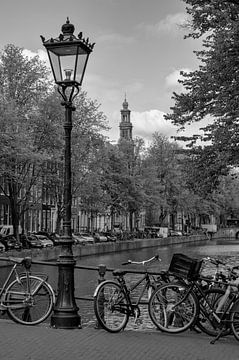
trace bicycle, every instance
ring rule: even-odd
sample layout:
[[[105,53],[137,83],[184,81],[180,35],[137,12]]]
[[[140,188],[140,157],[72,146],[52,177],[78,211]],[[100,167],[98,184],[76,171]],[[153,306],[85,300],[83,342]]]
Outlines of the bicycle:
[[[44,274],[34,275],[30,272],[31,264],[31,258],[27,257],[23,258],[11,257],[6,258],[2,258],[2,260],[6,260],[12,262],[13,264],[0,291],[0,309],[2,313],[7,312],[8,316],[15,322],[25,325],[35,325],[44,321],[50,314],[53,308],[55,301],[55,295],[53,289],[47,282],[48,276]],[[25,271],[23,273],[19,273],[17,269],[20,265],[24,267]],[[16,278],[12,281],[12,277]]]
[[[110,332],[115,333],[120,331],[125,328],[129,320],[129,317],[134,317],[135,323],[140,316],[140,311],[139,304],[143,303],[142,298],[147,293],[148,300],[151,296],[152,290],[156,288],[159,282],[169,281],[168,276],[166,272],[157,273],[157,279],[151,274],[149,274],[146,265],[155,261],[160,261],[159,256],[157,255],[147,260],[141,261],[133,261],[129,260],[121,265],[134,264],[144,266],[144,276],[131,286],[127,287],[124,276],[130,271],[118,269],[113,271],[113,276],[116,278],[117,282],[113,280],[106,280],[98,285],[94,293],[94,309],[96,317],[101,327]],[[141,285],[142,283],[142,289],[134,302],[133,300],[132,292]],[[144,303],[148,305],[148,301]]]
[[[205,257],[207,258],[203,258],[203,262],[209,262],[216,267],[212,275],[213,276],[203,277],[200,275],[199,279],[197,280],[200,284],[202,290],[207,298],[207,302],[210,302],[214,308],[219,304],[227,289],[228,283],[232,282],[237,280],[239,276],[238,272],[239,266],[235,266],[231,267],[221,260],[217,258]],[[204,315],[204,308],[200,304],[200,313],[197,322],[197,327],[202,331],[207,334],[211,336],[217,336],[219,330],[209,322],[207,316]],[[229,322],[221,334],[221,336],[225,336],[231,333],[231,328]],[[204,307],[207,307],[207,304],[198,292],[198,299],[204,303]],[[210,311],[210,309],[207,310]]]
[[[238,292],[239,280],[225,283],[219,282],[224,286],[226,290],[212,288],[205,291],[201,285],[200,280],[211,281],[207,278],[200,277],[200,271],[202,260],[192,259],[187,257],[182,254],[174,254],[170,266],[169,271],[173,273],[176,271],[178,277],[186,278],[188,282],[172,282],[161,286],[156,289],[150,298],[149,307],[151,309],[150,316],[152,321],[157,328],[168,333],[179,333],[185,331],[196,324],[198,325],[199,313],[204,315],[214,332],[210,334],[217,337],[210,343],[213,343],[222,336],[229,333],[228,327],[238,341],[239,339],[239,297]],[[237,291],[232,291],[233,286],[237,288]]]

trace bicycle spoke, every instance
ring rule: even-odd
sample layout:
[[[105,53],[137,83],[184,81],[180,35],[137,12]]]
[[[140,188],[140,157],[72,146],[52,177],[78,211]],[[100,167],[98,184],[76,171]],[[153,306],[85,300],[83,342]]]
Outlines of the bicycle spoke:
[[[197,302],[194,295],[190,293],[186,296],[185,288],[181,285],[172,283],[161,286],[153,293],[149,303],[149,312],[151,319],[157,328],[163,331],[171,333],[178,333],[187,330],[194,323],[197,316],[198,311],[198,307]]]
[[[22,277],[20,283],[16,280],[8,287],[6,295],[6,303],[8,315],[15,321],[23,324],[34,325],[39,323],[43,321],[48,317],[52,310],[54,301],[54,294],[49,286],[45,283],[39,278],[30,276],[29,278],[30,286],[29,286],[27,277]],[[27,292],[27,289],[30,289],[30,293]]]
[[[117,283],[106,281],[98,288],[98,291],[94,299],[94,307],[96,316],[101,326],[107,330],[111,332],[118,332],[126,326],[128,319],[128,313],[127,300],[122,292],[120,287]]]

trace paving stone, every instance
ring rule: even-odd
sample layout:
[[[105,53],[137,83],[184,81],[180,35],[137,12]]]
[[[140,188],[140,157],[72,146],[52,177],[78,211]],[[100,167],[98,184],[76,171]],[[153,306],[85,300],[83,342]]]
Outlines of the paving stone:
[[[198,334],[191,331],[174,335],[162,333],[158,331],[140,331],[126,330],[116,334],[112,334],[102,330],[98,330],[91,327],[87,327],[80,329],[69,330],[61,329],[53,329],[47,324],[43,324],[35,326],[25,326],[16,324],[8,320],[0,320],[0,360],[42,360],[46,359],[55,360],[151,360],[239,360],[239,344],[232,335],[221,339],[214,345],[210,345],[210,338],[203,334]]]

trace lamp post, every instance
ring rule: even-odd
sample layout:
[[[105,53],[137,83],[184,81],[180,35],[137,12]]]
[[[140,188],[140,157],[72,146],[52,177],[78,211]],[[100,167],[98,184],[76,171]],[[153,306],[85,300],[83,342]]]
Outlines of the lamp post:
[[[42,35],[41,37],[43,44],[47,51],[54,79],[58,87],[58,91],[61,95],[63,99],[62,104],[65,108],[65,121],[64,125],[65,137],[64,178],[64,207],[63,230],[63,235],[60,239],[61,251],[58,260],[58,294],[57,299],[51,319],[51,326],[57,328],[79,328],[81,325],[81,320],[78,314],[78,308],[75,301],[74,292],[74,271],[75,261],[73,255],[72,247],[73,241],[71,227],[71,208],[72,204],[71,183],[71,141],[72,119],[72,113],[75,109],[72,102],[79,92],[83,79],[87,63],[89,56],[93,49],[94,45],[89,43],[89,39],[85,40],[80,32],[77,38],[74,34],[74,27],[67,18],[66,22],[62,27],[62,33],[55,39],[51,38],[47,41]]]

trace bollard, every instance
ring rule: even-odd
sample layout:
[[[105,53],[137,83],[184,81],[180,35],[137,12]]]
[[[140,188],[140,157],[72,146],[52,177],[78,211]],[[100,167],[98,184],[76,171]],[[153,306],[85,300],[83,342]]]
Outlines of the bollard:
[[[104,264],[100,264],[98,268],[98,273],[99,275],[98,280],[98,284],[99,284],[105,280],[106,266]],[[103,318],[104,316],[104,296],[103,294],[100,300],[100,312],[102,315]],[[102,329],[101,325],[96,320],[95,329]]]
[[[99,278],[98,279],[98,284],[99,284],[106,279],[103,277],[105,276],[106,270],[106,266],[104,264],[100,264],[98,267]]]

